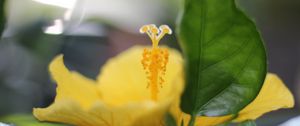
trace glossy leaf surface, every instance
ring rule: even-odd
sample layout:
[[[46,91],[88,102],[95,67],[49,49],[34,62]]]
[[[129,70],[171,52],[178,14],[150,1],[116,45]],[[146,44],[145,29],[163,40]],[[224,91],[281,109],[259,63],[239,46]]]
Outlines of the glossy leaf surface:
[[[264,81],[266,73],[266,55],[264,45],[254,23],[242,12],[236,6],[234,0],[186,0],[180,22],[177,31],[180,42],[185,58],[185,68],[186,88],[181,99],[181,109],[186,113],[193,115],[217,116],[237,113],[252,101],[257,95]]]

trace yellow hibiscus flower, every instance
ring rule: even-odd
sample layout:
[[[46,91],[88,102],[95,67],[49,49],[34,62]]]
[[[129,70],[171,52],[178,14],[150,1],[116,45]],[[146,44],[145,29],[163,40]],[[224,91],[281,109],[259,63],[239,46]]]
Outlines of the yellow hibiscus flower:
[[[36,108],[33,112],[34,116],[41,121],[48,121],[59,122],[81,126],[160,126],[164,125],[164,117],[169,110],[175,118],[179,126],[183,120],[185,126],[189,122],[190,116],[181,112],[179,106],[180,100],[180,96],[183,90],[184,85],[183,76],[183,61],[179,52],[173,49],[167,48],[157,48],[158,43],[164,34],[171,33],[167,26],[163,26],[159,29],[150,24],[141,28],[141,32],[148,34],[152,40],[153,44],[152,48],[146,48],[139,46],[133,47],[115,57],[110,60],[103,66],[102,70],[96,80],[89,79],[74,71],[69,71],[64,64],[62,55],[56,57],[51,63],[49,67],[50,72],[53,78],[57,83],[57,94],[54,103],[47,108]],[[197,117],[196,126],[212,126],[232,120],[238,122],[249,120],[254,120],[263,114],[267,112],[281,108],[286,108],[294,106],[293,96],[278,77],[273,74],[268,74],[264,85],[257,98],[240,112],[236,119],[233,119],[231,115],[220,117]],[[151,33],[158,34],[156,37]],[[282,92],[280,93],[271,93],[273,92]]]
[[[168,110],[172,102],[181,94],[183,86],[183,81],[180,75],[182,73],[181,68],[182,61],[180,55],[177,51],[170,49],[170,63],[167,64],[168,69],[165,76],[166,81],[160,91],[155,101],[151,99],[151,94],[147,87],[147,78],[140,62],[142,47],[136,46],[108,61],[108,62],[103,68],[101,73],[96,81],[87,78],[74,71],[69,71],[65,66],[63,62],[63,56],[61,55],[55,58],[52,62],[49,69],[52,76],[57,83],[57,94],[54,103],[49,107],[45,109],[34,109],[34,116],[38,118],[41,121],[48,121],[61,122],[81,126],[130,126],[134,125],[141,126],[156,126],[162,124],[163,117]]]
[[[173,101],[180,96],[183,88],[182,69],[182,59],[180,53],[172,49],[163,49],[156,47],[160,38],[165,34],[170,32],[168,26],[163,26],[161,34],[157,36],[159,38],[152,38],[155,47],[143,49],[142,47],[134,47],[110,60],[104,66],[96,81],[87,78],[76,72],[67,70],[63,62],[63,56],[61,55],[55,58],[49,66],[50,72],[53,78],[57,83],[57,94],[54,102],[50,107],[43,109],[38,108],[33,111],[34,116],[41,121],[51,121],[83,126],[131,126],[135,125],[140,126],[155,126],[163,124],[163,119]],[[153,31],[153,25],[151,25],[151,32],[157,33],[157,31]],[[146,26],[140,30],[144,30],[150,27]],[[143,50],[149,51],[142,55]],[[161,62],[162,66],[156,64]],[[167,55],[170,53],[170,57]],[[143,59],[141,64],[141,59]],[[149,73],[148,75],[144,73]]]

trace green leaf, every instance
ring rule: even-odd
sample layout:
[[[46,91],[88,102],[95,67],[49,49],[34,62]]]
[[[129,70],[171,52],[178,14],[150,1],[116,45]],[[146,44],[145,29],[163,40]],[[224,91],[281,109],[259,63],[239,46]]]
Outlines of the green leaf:
[[[4,4],[5,6],[5,0],[0,0],[0,38],[4,29],[5,21],[5,9],[4,11],[5,7]]]
[[[236,6],[234,0],[186,0],[179,25],[178,35],[185,59],[185,68],[186,88],[181,99],[181,108],[184,112],[192,115],[217,116],[237,113],[254,99],[257,95],[263,83],[266,73],[266,54],[264,45],[254,23],[242,12]]]
[[[245,121],[239,124],[238,126],[256,126],[256,123],[254,121],[250,120],[246,121]]]
[[[31,115],[19,114],[15,115],[6,116],[1,118],[0,117],[0,122],[3,122],[8,124],[12,124],[16,126],[66,126],[66,125],[50,123],[42,122],[40,122],[37,120]]]

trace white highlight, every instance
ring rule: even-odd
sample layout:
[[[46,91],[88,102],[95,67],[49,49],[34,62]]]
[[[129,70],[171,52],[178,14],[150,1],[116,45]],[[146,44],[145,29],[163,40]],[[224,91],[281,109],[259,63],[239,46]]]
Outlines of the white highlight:
[[[296,117],[295,117],[287,121],[282,124],[278,125],[281,126],[300,126],[300,116]]]
[[[64,16],[64,20],[70,20],[73,12],[73,9],[69,9],[65,12]]]
[[[10,126],[12,125],[5,124],[0,122],[0,126]]]
[[[60,7],[64,8],[71,9],[74,7],[77,0],[32,0],[43,4],[46,4]]]
[[[56,19],[55,21],[54,19],[54,24],[51,26],[47,27],[44,29],[44,33],[48,34],[59,35],[57,34],[62,34],[63,32],[63,23],[61,19]]]

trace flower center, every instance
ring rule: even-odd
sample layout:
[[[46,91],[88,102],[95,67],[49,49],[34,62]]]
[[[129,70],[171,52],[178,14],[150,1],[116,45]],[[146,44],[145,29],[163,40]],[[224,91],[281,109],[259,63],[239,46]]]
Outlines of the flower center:
[[[166,66],[168,62],[169,58],[169,53],[167,48],[163,49],[158,47],[159,41],[167,34],[172,34],[172,30],[166,25],[161,25],[158,29],[155,25],[151,24],[152,25],[145,25],[141,27],[140,32],[142,33],[146,33],[150,38],[152,42],[152,47],[151,49],[147,49],[145,48],[142,55],[143,57],[141,61],[142,64],[146,72],[148,81],[148,85],[147,88],[150,88],[151,98],[151,99],[156,101],[157,100],[157,96],[159,92],[159,86],[162,88],[164,82],[165,82],[164,78],[166,70]]]

